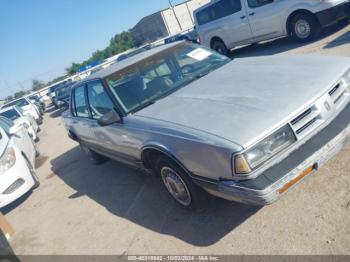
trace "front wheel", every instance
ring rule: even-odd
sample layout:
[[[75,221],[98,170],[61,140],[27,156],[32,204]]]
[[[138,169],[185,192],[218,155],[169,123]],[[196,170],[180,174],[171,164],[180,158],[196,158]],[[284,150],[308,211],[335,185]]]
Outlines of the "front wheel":
[[[193,183],[189,177],[182,168],[169,159],[164,157],[160,157],[156,163],[156,171],[160,176],[165,187],[169,194],[183,207],[192,210],[199,210],[204,208],[208,201],[209,197],[207,193],[202,189]]]
[[[314,39],[319,35],[321,31],[321,27],[319,23],[316,18],[313,15],[305,13],[306,14],[297,14],[292,20],[290,26],[291,31],[293,38],[300,42],[308,42]]]

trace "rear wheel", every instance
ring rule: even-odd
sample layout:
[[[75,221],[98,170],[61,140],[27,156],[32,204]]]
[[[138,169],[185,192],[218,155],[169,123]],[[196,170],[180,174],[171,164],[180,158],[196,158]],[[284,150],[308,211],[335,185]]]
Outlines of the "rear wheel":
[[[81,144],[81,146],[82,150],[86,153],[89,158],[91,163],[95,165],[99,165],[102,164],[108,160],[107,158],[97,153],[84,145]]]
[[[159,174],[166,189],[173,198],[183,207],[192,210],[199,210],[204,208],[210,196],[202,189],[193,183],[189,177],[184,170],[171,160],[165,157],[160,157],[156,162],[156,172]]]
[[[212,49],[221,54],[227,56],[229,55],[229,51],[226,46],[224,42],[222,40],[218,39],[214,39],[212,42],[211,47]]]
[[[290,25],[290,28],[293,38],[300,42],[308,42],[314,39],[319,35],[321,31],[321,27],[315,16],[311,14],[305,13],[301,13],[296,15],[292,18]]]

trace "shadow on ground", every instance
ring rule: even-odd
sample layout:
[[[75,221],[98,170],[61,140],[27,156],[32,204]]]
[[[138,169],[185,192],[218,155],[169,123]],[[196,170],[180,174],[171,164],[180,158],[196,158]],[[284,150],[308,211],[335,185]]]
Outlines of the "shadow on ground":
[[[301,43],[297,42],[290,38],[286,38],[286,37],[264,42],[258,44],[250,45],[240,48],[234,49],[231,53],[230,58],[239,58],[259,56],[266,56],[273,55],[289,51],[290,50],[305,46],[311,45],[318,41],[321,41],[322,39],[332,35],[343,29],[349,25],[349,21],[342,21],[330,27],[324,29],[319,38],[312,42],[306,43]],[[350,39],[350,33],[347,32],[342,35],[338,37],[334,40],[327,44],[324,48],[330,48],[338,46],[344,44],[349,43]]]
[[[51,161],[53,172],[69,186],[78,192],[68,197],[72,199],[87,196],[101,205],[115,215],[129,220],[144,227],[162,234],[168,234],[194,245],[199,246],[209,246],[218,241],[258,211],[261,208],[226,201],[218,199],[213,199],[205,211],[198,213],[186,211],[175,203],[167,193],[158,179],[112,161],[100,166],[95,166],[88,164],[87,159],[79,147],[76,147]],[[47,179],[52,178],[48,175]]]
[[[68,109],[66,108],[61,108],[51,111],[52,112],[49,116],[52,118],[56,118],[61,116],[63,112],[64,112]]]
[[[15,200],[15,201],[8,205],[0,209],[1,212],[5,215],[9,213],[23,204],[31,195],[33,191],[31,190],[29,191],[19,198]]]

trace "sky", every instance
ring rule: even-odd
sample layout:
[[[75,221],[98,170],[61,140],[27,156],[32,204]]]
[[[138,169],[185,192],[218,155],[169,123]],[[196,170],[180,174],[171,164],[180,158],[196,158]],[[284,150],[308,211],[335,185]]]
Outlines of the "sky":
[[[72,62],[81,62],[89,57],[95,50],[105,48],[113,36],[118,33],[131,28],[143,17],[152,13],[168,7],[168,0],[44,0],[0,0],[0,98],[4,98],[17,91],[31,89],[32,78],[50,82],[54,77],[63,75],[66,67],[70,66]],[[174,4],[182,1],[173,1]]]

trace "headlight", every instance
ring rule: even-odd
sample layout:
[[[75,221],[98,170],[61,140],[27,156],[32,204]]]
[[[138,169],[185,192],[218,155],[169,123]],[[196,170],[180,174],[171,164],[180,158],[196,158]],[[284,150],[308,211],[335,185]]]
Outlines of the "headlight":
[[[1,175],[7,171],[9,169],[15,164],[16,160],[15,152],[13,148],[7,148],[3,155],[0,158],[0,175]]]
[[[285,149],[295,142],[296,138],[292,130],[288,124],[273,134],[263,140],[255,146],[245,152],[245,153],[235,156],[234,163],[235,170],[236,174],[247,174]]]

